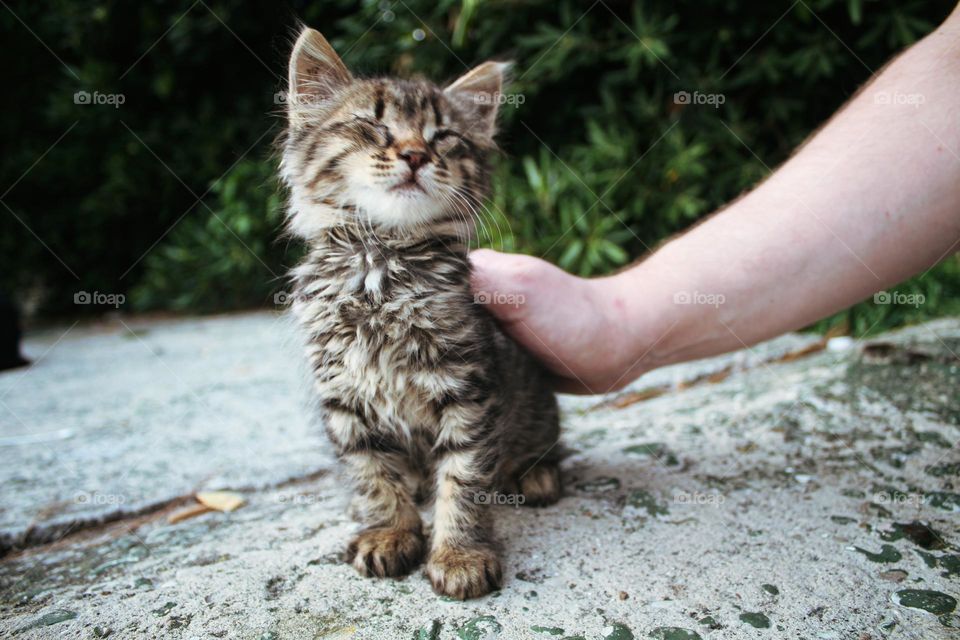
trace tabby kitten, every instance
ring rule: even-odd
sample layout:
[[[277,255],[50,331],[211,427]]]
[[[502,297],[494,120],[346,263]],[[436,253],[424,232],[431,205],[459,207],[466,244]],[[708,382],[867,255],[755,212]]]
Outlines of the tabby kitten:
[[[365,526],[348,545],[346,559],[363,575],[380,577],[407,574],[426,557],[426,573],[437,593],[460,599],[480,596],[500,587],[502,573],[492,529],[490,502],[494,492],[515,492],[528,505],[552,504],[560,497],[558,409],[543,372],[531,357],[501,331],[487,311],[473,302],[467,253],[476,210],[488,188],[488,157],[494,150],[496,105],[505,64],[485,62],[442,90],[429,82],[386,79],[354,79],[320,32],[304,28],[289,61],[288,122],[280,173],[290,189],[289,226],[308,243],[308,255],[293,271],[293,312],[305,331],[308,354],[329,437],[356,486],[355,511]],[[434,521],[428,543],[418,506],[424,496],[434,497]]]

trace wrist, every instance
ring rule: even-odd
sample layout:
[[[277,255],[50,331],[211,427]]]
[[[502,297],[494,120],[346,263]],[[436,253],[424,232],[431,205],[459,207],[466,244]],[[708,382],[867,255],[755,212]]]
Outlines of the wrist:
[[[668,243],[646,261],[602,281],[613,316],[611,321],[632,361],[640,361],[634,377],[660,367],[700,358],[730,349],[729,340],[733,339],[728,329],[731,310],[726,303],[737,297],[732,291],[723,291],[711,277],[715,272],[673,243]]]
[[[610,359],[617,376],[622,376],[619,387],[647,372],[670,363],[667,355],[672,348],[672,335],[676,319],[671,317],[672,297],[665,289],[664,284],[642,264],[617,274],[590,281],[598,295],[597,309],[602,309],[605,316],[605,325],[616,346],[615,356]]]

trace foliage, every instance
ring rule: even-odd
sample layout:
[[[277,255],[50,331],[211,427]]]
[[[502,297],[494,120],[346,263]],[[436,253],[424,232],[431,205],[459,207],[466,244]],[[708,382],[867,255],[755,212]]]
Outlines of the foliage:
[[[451,79],[485,58],[514,59],[517,71],[503,111],[500,160],[493,199],[483,219],[483,244],[545,257],[580,275],[601,274],[629,262],[760,181],[895,53],[929,32],[952,9],[952,0],[806,0],[795,3],[758,3],[734,0],[676,3],[663,0],[392,0],[293,2],[281,11],[276,4],[224,0],[136,3],[108,0],[92,3],[58,0],[51,9],[23,1],[13,9],[81,79],[74,78],[8,11],[0,20],[12,56],[31,64],[12,66],[14,94],[31,96],[30,106],[4,118],[2,133],[11,152],[0,159],[3,184],[12,184],[72,122],[80,122],[4,199],[79,277],[78,283],[12,215],[0,215],[0,255],[13,263],[0,271],[0,287],[14,288],[22,297],[41,291],[47,311],[66,311],[70,292],[78,288],[125,291],[131,287],[139,307],[209,310],[261,303],[291,258],[276,241],[275,186],[264,186],[272,164],[265,148],[279,126],[272,95],[282,87],[289,37],[296,17],[322,30],[356,72]],[[897,289],[924,291],[928,302],[917,309],[865,304],[843,315],[854,330],[879,329],[941,313],[955,313],[959,266],[953,257],[922,278]],[[126,103],[117,109],[80,107],[69,99],[77,89],[124,92]],[[204,198],[231,228],[228,232],[196,199],[209,184],[220,185]],[[724,98],[716,106],[675,99],[679,92]],[[139,262],[135,261],[190,207],[192,211]],[[253,151],[222,181],[221,174],[253,145]],[[241,257],[247,244],[260,260]]]
[[[837,328],[856,336],[865,336],[877,334],[888,328],[918,323],[933,316],[960,315],[960,259],[956,255],[937,267],[908,281],[876,294],[869,300],[815,324],[813,330],[824,332]]]
[[[276,237],[283,224],[283,200],[270,163],[243,160],[223,178],[209,187],[214,203],[200,205],[169,233],[169,238],[146,257],[144,276],[132,291],[132,301],[137,308],[164,308],[179,311],[212,311],[261,305],[272,301],[271,295],[284,278],[284,242]],[[272,274],[273,278],[264,278],[264,271]]]

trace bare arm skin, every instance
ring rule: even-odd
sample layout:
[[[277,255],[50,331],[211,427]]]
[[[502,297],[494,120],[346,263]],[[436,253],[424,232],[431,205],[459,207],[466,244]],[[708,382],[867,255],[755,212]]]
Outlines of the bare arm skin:
[[[614,276],[587,280],[572,276],[536,258],[481,250],[473,253],[475,290],[522,295],[523,304],[490,305],[504,327],[557,375],[559,390],[578,393],[601,393],[617,389],[656,367],[736,350],[808,325],[925,270],[960,248],[960,6],[943,25],[895,59],[764,183],[693,229],[665,245],[643,262]],[[675,304],[675,295],[684,293],[722,298],[723,304]]]

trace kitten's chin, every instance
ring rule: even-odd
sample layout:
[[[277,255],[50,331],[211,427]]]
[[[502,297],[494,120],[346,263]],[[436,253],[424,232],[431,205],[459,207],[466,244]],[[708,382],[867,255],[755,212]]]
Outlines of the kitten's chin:
[[[359,215],[365,216],[370,223],[377,227],[388,230],[406,230],[421,229],[444,217],[444,207],[440,202],[419,188],[400,188],[384,192],[371,190],[356,194],[354,198]]]

